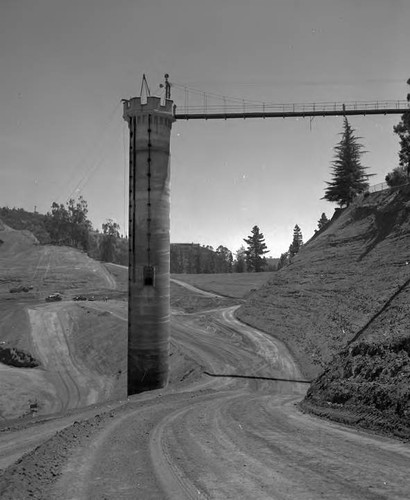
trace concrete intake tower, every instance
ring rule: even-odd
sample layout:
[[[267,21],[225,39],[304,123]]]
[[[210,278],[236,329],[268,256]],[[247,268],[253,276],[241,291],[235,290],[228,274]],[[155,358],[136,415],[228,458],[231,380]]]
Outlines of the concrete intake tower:
[[[128,123],[130,134],[129,159],[129,296],[128,323],[128,395],[163,387],[168,383],[169,365],[170,318],[170,170],[169,164],[171,127],[174,120],[173,103],[169,98],[162,102],[159,97],[147,96],[146,103],[142,103],[141,96],[124,101],[123,116]]]

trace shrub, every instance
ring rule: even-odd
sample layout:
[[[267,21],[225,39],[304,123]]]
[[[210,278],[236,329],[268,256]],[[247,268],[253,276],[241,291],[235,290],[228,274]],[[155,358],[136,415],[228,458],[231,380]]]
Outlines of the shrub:
[[[405,184],[409,182],[409,177],[407,173],[407,169],[403,166],[399,166],[399,167],[394,168],[392,172],[388,173],[385,178],[387,184],[391,187],[399,186]]]

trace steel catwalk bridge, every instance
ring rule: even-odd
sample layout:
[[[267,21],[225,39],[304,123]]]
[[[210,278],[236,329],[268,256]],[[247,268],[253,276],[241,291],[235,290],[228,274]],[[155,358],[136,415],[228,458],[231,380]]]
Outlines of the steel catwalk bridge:
[[[217,119],[221,120],[232,119],[263,118],[315,117],[336,116],[371,115],[379,115],[402,114],[410,111],[410,102],[403,100],[371,101],[362,101],[339,103],[324,102],[322,103],[302,103],[282,104],[254,103],[244,102],[240,104],[231,104],[225,103],[208,105],[206,99],[202,105],[191,106],[175,107],[175,111],[174,115],[176,120],[202,120]]]

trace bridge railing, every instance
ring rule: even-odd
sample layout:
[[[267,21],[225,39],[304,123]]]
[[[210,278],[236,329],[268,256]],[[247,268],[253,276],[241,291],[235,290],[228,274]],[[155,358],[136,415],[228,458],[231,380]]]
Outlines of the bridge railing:
[[[385,182],[382,182],[369,187],[367,191],[370,193],[374,193],[379,191],[383,191],[384,190],[389,189],[390,186]]]
[[[410,184],[410,181],[397,186],[390,186],[385,182],[379,183],[369,187],[366,192],[373,193],[389,189],[396,189],[406,186]]]
[[[310,114],[308,113],[356,111],[358,110],[365,111],[378,110],[382,112],[384,110],[410,110],[410,102],[403,100],[369,101],[356,101],[340,103],[330,102],[308,103],[287,103],[283,104],[265,103],[245,102],[232,104],[228,102],[211,103],[205,99],[203,103],[199,105],[190,105],[178,106],[176,110],[176,114],[203,114],[222,113],[226,114],[239,113],[303,113]]]

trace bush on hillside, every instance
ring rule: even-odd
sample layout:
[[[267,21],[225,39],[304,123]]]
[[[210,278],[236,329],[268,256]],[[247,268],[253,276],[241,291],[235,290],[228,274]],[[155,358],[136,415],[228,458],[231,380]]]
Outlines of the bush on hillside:
[[[386,183],[391,187],[393,187],[403,185],[408,183],[409,181],[409,177],[407,173],[407,169],[403,166],[399,166],[395,168],[394,168],[392,172],[388,173],[385,178]]]
[[[20,368],[33,368],[39,366],[40,364],[31,354],[13,347],[0,346],[0,362],[7,365]]]

